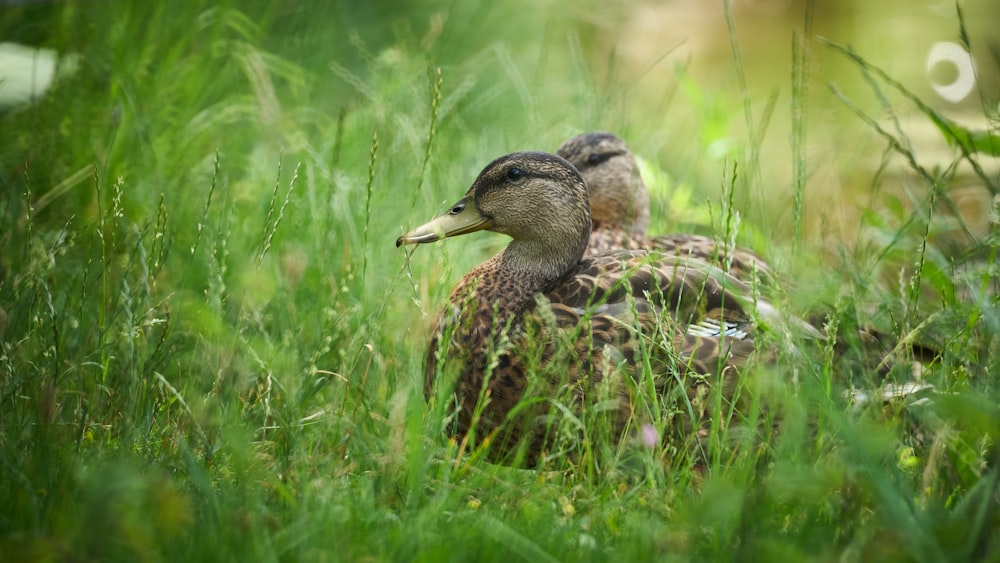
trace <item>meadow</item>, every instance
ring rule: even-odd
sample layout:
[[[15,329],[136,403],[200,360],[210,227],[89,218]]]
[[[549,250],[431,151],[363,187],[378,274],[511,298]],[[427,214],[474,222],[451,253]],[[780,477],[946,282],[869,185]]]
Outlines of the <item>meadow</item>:
[[[763,79],[741,61],[740,20],[726,7],[733,90],[724,96],[682,64],[665,77],[630,71],[602,46],[604,5],[592,2],[334,3],[187,3],[72,1],[0,7],[3,38],[71,54],[51,89],[31,101],[0,109],[0,559],[6,561],[463,561],[752,560],[1000,561],[1000,320],[995,199],[983,231],[964,226],[948,185],[964,169],[994,197],[999,193],[994,93],[973,93],[982,125],[968,128],[948,120],[864,52],[808,34],[808,16],[782,37],[794,56],[773,63],[787,87],[753,94],[746,84]],[[719,427],[702,465],[664,446],[606,445],[600,455],[554,456],[533,469],[496,466],[447,437],[448,402],[423,398],[423,366],[431,320],[458,277],[507,244],[505,236],[482,233],[411,250],[395,249],[395,238],[460,198],[485,163],[515,149],[553,150],[574,133],[613,130],[642,158],[653,201],[651,233],[695,231],[737,240],[771,259],[787,284],[775,302],[841,336],[747,373],[747,393],[756,398],[744,421],[781,421],[755,438]],[[924,162],[899,123],[904,110],[956,149],[943,166]],[[851,332],[860,325],[877,327],[889,340],[874,361]],[[854,77],[833,87],[809,87],[820,64]],[[882,401],[886,386],[916,381],[928,388]],[[953,14],[940,23],[958,37],[966,22]]]

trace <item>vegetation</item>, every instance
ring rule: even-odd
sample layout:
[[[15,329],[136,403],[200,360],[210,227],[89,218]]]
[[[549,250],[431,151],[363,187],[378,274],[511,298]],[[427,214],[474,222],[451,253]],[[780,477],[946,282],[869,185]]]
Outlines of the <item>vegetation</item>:
[[[800,105],[793,109],[796,145],[785,159],[795,197],[754,208],[773,172],[759,158],[769,136],[769,116],[790,107],[775,100],[714,99],[682,68],[672,77],[697,109],[699,152],[711,145],[718,111],[744,115],[752,135],[723,149],[723,158],[687,160],[656,152],[662,138],[611,70],[605,86],[591,73],[587,32],[578,32],[566,3],[454,3],[433,11],[416,2],[397,5],[391,16],[349,3],[219,3],[211,8],[152,2],[62,2],[0,9],[3,37],[77,54],[76,67],[38,100],[0,113],[0,558],[10,561],[527,560],[1000,560],[1000,393],[1000,315],[995,231],[955,255],[940,237],[957,229],[948,208],[947,181],[959,165],[973,163],[993,195],[999,190],[996,171],[981,163],[998,144],[988,131],[970,131],[921,109],[964,153],[940,170],[920,163],[900,129],[880,128],[885,160],[900,154],[916,174],[910,201],[882,187],[884,167],[867,176],[871,205],[861,211],[857,239],[818,252],[804,223],[819,223],[803,144],[820,127]],[[607,456],[560,456],[533,470],[494,465],[446,438],[447,401],[423,399],[422,376],[428,326],[456,278],[507,242],[502,236],[471,236],[411,252],[393,248],[395,237],[460,197],[484,163],[521,148],[554,150],[563,139],[588,128],[615,130],[643,157],[655,199],[653,233],[697,228],[753,246],[795,280],[779,298],[792,312],[811,316],[841,337],[758,366],[746,379],[753,402],[743,422],[780,422],[750,439],[721,425],[702,464],[664,447],[609,446]],[[809,52],[844,58],[887,113],[918,98],[855,52],[810,42]],[[893,400],[850,401],[912,380],[919,349],[933,350],[918,371],[930,390]],[[872,358],[854,335],[858,325],[875,326],[889,337],[889,352]],[[825,95],[801,85],[809,63],[800,51],[794,63],[796,104]],[[871,114],[838,88],[848,113]]]

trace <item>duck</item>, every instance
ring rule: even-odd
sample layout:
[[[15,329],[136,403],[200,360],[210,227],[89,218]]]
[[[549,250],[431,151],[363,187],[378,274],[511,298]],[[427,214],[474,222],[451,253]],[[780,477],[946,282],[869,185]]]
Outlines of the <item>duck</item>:
[[[463,197],[441,215],[397,238],[396,246],[425,244],[485,230],[510,236],[508,246],[461,277],[436,317],[425,361],[424,394],[430,400],[440,378],[447,373],[456,377],[453,394],[457,410],[452,429],[459,444],[485,448],[489,460],[532,464],[543,458],[552,441],[551,416],[559,410],[549,398],[560,389],[569,389],[571,411],[577,413],[601,401],[612,436],[623,437],[633,428],[634,397],[643,373],[651,373],[658,397],[704,398],[706,389],[718,387],[728,397],[741,373],[755,358],[754,331],[774,319],[772,308],[760,299],[751,299],[748,284],[713,265],[653,249],[633,248],[588,254],[592,231],[591,194],[577,167],[560,155],[532,151],[511,153],[493,160],[481,171]],[[699,422],[696,414],[681,425],[689,433]]]
[[[733,276],[746,282],[753,282],[755,277],[766,284],[773,285],[774,277],[768,263],[751,250],[739,247],[724,248],[712,237],[688,233],[647,236],[649,220],[649,197],[634,156],[622,139],[613,133],[602,131],[581,133],[567,140],[558,148],[557,153],[575,166],[581,174],[589,190],[592,213],[592,230],[587,253],[595,254],[614,249],[656,248],[673,254],[711,263],[726,270]]]
[[[567,139],[556,152],[576,167],[587,185],[591,200],[592,226],[588,255],[619,249],[654,248],[695,261],[704,261],[721,268],[734,277],[748,284],[761,282],[761,288],[772,292],[778,288],[778,280],[767,262],[751,250],[742,247],[724,248],[713,238],[695,234],[647,235],[649,197],[634,156],[622,138],[611,132],[592,130]],[[898,361],[892,358],[899,339],[865,322],[845,333],[834,335],[839,358],[846,358],[851,345],[860,350],[864,366],[862,370],[884,377]],[[826,317],[833,314],[833,306],[815,302],[813,314],[805,322],[793,317],[785,319],[797,327],[797,333],[813,340],[829,337],[814,327],[826,324]],[[916,343],[904,347],[908,353],[903,358],[914,358],[922,365],[931,365],[941,352],[933,346]],[[791,285],[787,279],[781,279],[784,291]],[[892,396],[892,388],[883,392]],[[914,385],[905,389],[916,389],[921,387]]]

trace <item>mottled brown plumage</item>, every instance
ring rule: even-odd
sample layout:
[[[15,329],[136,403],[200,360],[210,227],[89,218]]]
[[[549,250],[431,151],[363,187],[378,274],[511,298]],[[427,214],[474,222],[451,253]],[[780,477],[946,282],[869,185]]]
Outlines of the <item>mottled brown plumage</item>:
[[[708,264],[646,250],[621,250],[584,258],[591,228],[587,189],[577,170],[560,156],[525,151],[504,156],[487,165],[463,198],[445,214],[399,238],[396,245],[422,243],[485,229],[510,235],[513,239],[503,251],[472,270],[459,281],[437,319],[426,361],[425,392],[429,395],[439,375],[453,369],[459,374],[454,393],[459,404],[456,433],[463,439],[474,429],[479,442],[489,437],[491,458],[500,460],[523,438],[528,445],[529,463],[546,447],[544,418],[552,406],[546,401],[519,404],[530,386],[537,396],[547,397],[564,385],[570,385],[575,409],[585,408],[603,384],[614,398],[609,419],[616,432],[624,432],[632,415],[631,391],[641,364],[640,350],[645,351],[655,377],[657,394],[666,395],[676,390],[695,398],[709,386],[727,385],[753,355],[751,308],[766,318],[770,309],[750,301],[746,284]],[[705,325],[714,322],[721,328],[713,334]],[[677,381],[688,382],[680,390]]]
[[[653,237],[646,236],[648,195],[633,156],[622,139],[609,132],[590,132],[568,139],[557,152],[577,167],[588,187],[592,204],[592,229],[588,254],[594,254],[615,249],[655,248],[671,255],[715,264],[744,282],[752,283],[755,275],[765,285],[772,287],[777,283],[767,262],[746,248],[721,246],[712,238],[694,234],[672,234]],[[888,355],[895,345],[897,339],[871,326],[857,327],[857,347],[870,370],[887,374],[889,365],[895,363]],[[915,357],[928,364],[938,354],[935,349],[917,345],[907,346]],[[819,336],[817,329],[799,322],[800,334]],[[831,310],[821,311],[813,314],[816,326],[821,326]],[[848,348],[843,335],[835,335],[838,350],[842,355]]]
[[[731,275],[751,283],[755,271],[760,281],[772,281],[770,269],[762,259],[751,251],[740,247],[728,248],[722,247],[711,237],[693,234],[673,234],[651,237],[646,234],[649,217],[647,189],[640,175],[633,156],[622,139],[609,132],[589,132],[569,139],[558,149],[558,154],[573,164],[580,172],[590,192],[593,225],[588,251],[591,255],[615,249],[658,249],[673,255],[706,261],[728,270]]]

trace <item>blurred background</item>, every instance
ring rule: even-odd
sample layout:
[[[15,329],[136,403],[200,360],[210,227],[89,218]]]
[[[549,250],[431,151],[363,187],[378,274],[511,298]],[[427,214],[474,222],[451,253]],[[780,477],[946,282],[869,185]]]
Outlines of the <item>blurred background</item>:
[[[831,83],[871,118],[883,123],[896,120],[926,167],[947,166],[956,155],[933,125],[889,86],[874,92],[856,64],[820,40],[848,47],[894,78],[936,110],[974,130],[986,129],[1000,99],[1000,47],[992,32],[1000,22],[1000,7],[987,0],[961,2],[965,28],[961,30],[955,4],[946,1],[810,2],[791,0],[734,0],[727,15],[725,2],[677,1],[566,2],[551,0],[505,4],[432,2],[301,2],[289,5],[255,2],[212,3],[179,11],[113,2],[4,2],[1,14],[5,45],[0,100],[7,112],[24,112],[25,98],[47,103],[40,94],[60,75],[63,95],[52,96],[31,142],[56,142],[59,121],[65,134],[99,136],[96,155],[113,176],[128,164],[115,157],[121,141],[149,156],[190,163],[190,158],[152,146],[151,127],[189,127],[189,141],[225,148],[235,142],[237,160],[286,147],[336,134],[330,127],[309,131],[309,139],[292,140],[283,123],[294,112],[315,112],[315,123],[357,119],[356,107],[375,107],[369,126],[391,144],[401,135],[425,136],[426,115],[402,121],[388,111],[392,95],[429,99],[433,69],[441,68],[442,131],[479,141],[476,152],[435,157],[432,166],[460,166],[468,177],[495,154],[528,148],[554,150],[564,137],[588,129],[610,129],[622,135],[638,154],[665,170],[677,185],[690,185],[698,201],[718,194],[723,165],[753,153],[755,185],[736,196],[742,211],[767,232],[789,226],[796,157],[792,150],[793,73],[805,78],[794,96],[804,110],[801,146],[807,176],[805,232],[825,243],[852,239],[859,209],[869,204],[872,174],[884,167],[886,143],[831,92]],[[987,233],[992,195],[961,165],[952,182],[954,203],[975,236]],[[146,106],[150,91],[184,106],[159,124]],[[665,209],[668,192],[653,200],[668,227],[684,221],[683,210]],[[251,121],[257,138],[244,129],[236,140],[210,127]],[[905,173],[893,164],[886,169],[891,190],[906,190]],[[238,94],[259,107],[219,106],[225,94]],[[92,88],[106,88],[109,100],[98,107],[84,94]],[[66,116],[86,116],[78,133]],[[967,33],[971,56],[962,48],[960,34]],[[212,84],[199,84],[211,72]]]

